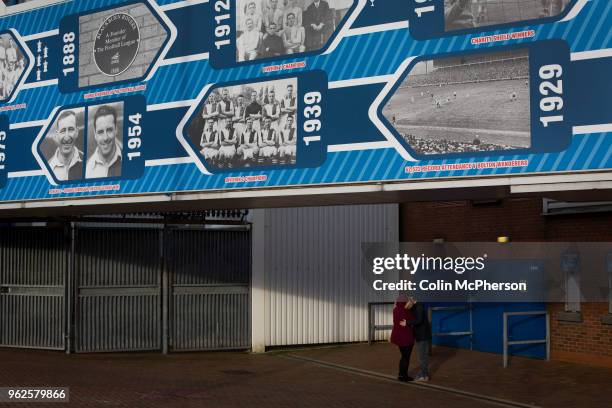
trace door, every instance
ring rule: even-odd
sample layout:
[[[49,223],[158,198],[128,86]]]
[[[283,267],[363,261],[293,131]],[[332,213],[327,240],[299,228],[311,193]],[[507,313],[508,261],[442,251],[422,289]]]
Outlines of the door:
[[[63,228],[36,227],[20,228],[3,228],[0,237],[0,346],[13,347],[63,350],[65,346],[65,280],[68,263],[68,241]]]
[[[161,350],[161,244],[162,230],[153,228],[78,228],[76,232],[75,245],[75,276],[76,280],[75,313],[75,348],[77,352],[103,352],[157,350]]]
[[[175,229],[169,231],[166,247],[166,259],[170,285],[169,325],[170,329],[170,349],[176,351],[232,349],[246,349],[250,347],[250,290],[251,264],[251,242],[250,231],[246,229],[237,230]]]

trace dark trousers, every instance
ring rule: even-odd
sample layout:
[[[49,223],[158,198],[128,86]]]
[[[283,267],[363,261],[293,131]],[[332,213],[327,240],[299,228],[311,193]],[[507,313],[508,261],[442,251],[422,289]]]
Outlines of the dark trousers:
[[[429,377],[428,367],[429,347],[429,340],[424,340],[422,341],[417,341],[416,343],[417,353],[420,365],[420,369],[419,376],[424,377]]]
[[[399,363],[399,372],[398,376],[403,378],[408,377],[408,371],[411,353],[412,353],[413,345],[408,346],[399,346],[399,350],[401,354],[401,357]]]

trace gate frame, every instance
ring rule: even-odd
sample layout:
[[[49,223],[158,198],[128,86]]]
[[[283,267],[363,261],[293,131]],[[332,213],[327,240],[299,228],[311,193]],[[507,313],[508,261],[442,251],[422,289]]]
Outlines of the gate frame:
[[[252,329],[253,325],[252,316],[252,306],[253,288],[252,284],[253,278],[253,253],[252,249],[253,237],[253,227],[252,223],[225,223],[213,221],[206,223],[197,223],[184,224],[168,223],[164,225],[164,232],[169,235],[171,231],[190,230],[240,231],[248,232],[252,244],[248,246],[249,250],[249,275],[247,292],[248,294],[248,314],[247,318],[249,327],[247,331],[250,338],[246,347],[229,347],[206,349],[173,349],[171,344],[170,316],[172,312],[172,306],[171,302],[173,294],[173,272],[168,269],[168,261],[164,251],[163,256],[164,272],[166,276],[168,286],[165,295],[167,302],[165,306],[168,319],[165,323],[168,329],[166,341],[167,350],[163,350],[163,354],[176,353],[240,350],[248,350],[252,348]]]

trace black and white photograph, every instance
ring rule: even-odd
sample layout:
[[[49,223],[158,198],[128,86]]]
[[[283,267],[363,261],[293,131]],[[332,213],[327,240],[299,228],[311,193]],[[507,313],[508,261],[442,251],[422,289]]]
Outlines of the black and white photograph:
[[[353,0],[237,0],[236,23],[236,56],[238,62],[270,58],[318,50],[324,47],[335,30],[353,4]]]
[[[78,180],[83,178],[84,160],[84,134],[85,130],[84,121],[85,108],[73,108],[59,111],[57,118],[51,125],[50,129],[45,138],[41,144],[40,149],[56,179],[60,181]]]
[[[483,53],[418,62],[383,109],[383,114],[415,151],[420,155],[511,150],[531,147],[530,120],[529,67],[528,49],[491,53]]]
[[[21,50],[16,44],[12,35],[7,33],[3,34],[0,34],[0,101],[5,101],[11,96],[21,76],[25,70],[27,63],[24,55]]]
[[[189,126],[188,133],[193,144],[208,163],[217,168],[230,168],[295,164],[297,131],[296,115],[298,90],[296,78],[290,78],[228,87],[216,88],[209,94],[196,117]]]
[[[144,3],[135,3],[124,6],[84,15],[79,17],[79,30],[78,81],[79,87],[85,87],[112,83],[142,77],[153,63],[159,51],[167,39],[168,35],[165,29]]]
[[[475,28],[507,23],[531,20],[541,18],[553,17],[562,13],[572,0],[445,0],[445,30],[450,31]]]
[[[85,178],[89,179],[113,177],[120,177],[122,166],[124,107],[122,102],[113,102],[115,103],[102,104],[88,107],[87,158],[86,165]]]

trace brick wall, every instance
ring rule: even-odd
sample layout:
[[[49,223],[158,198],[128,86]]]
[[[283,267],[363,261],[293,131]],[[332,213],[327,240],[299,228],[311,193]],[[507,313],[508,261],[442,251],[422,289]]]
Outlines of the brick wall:
[[[553,359],[604,365],[612,367],[612,325],[603,325],[600,318],[608,313],[608,303],[582,303],[581,308],[581,322],[571,322],[561,321],[557,318],[564,310],[564,304],[560,303],[549,304],[549,310],[551,314],[551,353]]]
[[[468,242],[494,242],[498,236],[509,236],[512,242],[529,241],[555,241],[559,242],[576,241],[612,241],[612,213],[601,213],[547,216],[542,216],[542,198],[505,199],[497,203],[475,205],[468,201],[413,203],[402,204],[400,208],[400,232],[402,241],[427,242],[437,238],[442,238],[447,241]],[[551,352],[553,359],[612,366],[612,325],[602,324],[601,317],[608,315],[608,303],[582,303],[581,308],[581,322],[566,322],[558,319],[560,313],[564,312],[564,304],[548,304],[551,312]]]
[[[141,77],[152,63],[160,48],[166,39],[168,35],[163,27],[144,4],[138,3],[79,17],[79,86],[83,87],[120,81]],[[127,13],[135,19],[138,25],[140,33],[140,44],[137,56],[131,66],[122,74],[112,77],[100,73],[93,59],[94,40],[98,30],[105,19],[109,16],[120,12]]]

